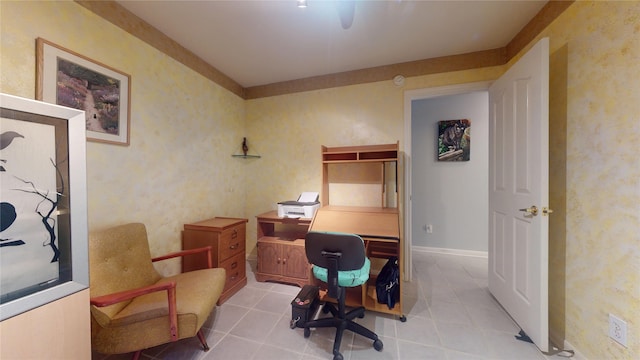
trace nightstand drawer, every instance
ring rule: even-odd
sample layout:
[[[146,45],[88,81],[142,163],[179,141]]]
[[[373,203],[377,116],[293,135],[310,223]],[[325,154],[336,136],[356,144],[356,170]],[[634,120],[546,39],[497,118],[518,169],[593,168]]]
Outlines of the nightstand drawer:
[[[225,286],[223,291],[230,289],[240,281],[246,278],[246,273],[245,254],[243,250],[242,252],[220,263],[220,267],[224,268],[226,271],[226,281]]]
[[[220,239],[219,250],[219,260],[224,261],[230,257],[239,253],[244,254],[245,246],[245,228],[244,224],[237,226],[233,227],[222,232]]]

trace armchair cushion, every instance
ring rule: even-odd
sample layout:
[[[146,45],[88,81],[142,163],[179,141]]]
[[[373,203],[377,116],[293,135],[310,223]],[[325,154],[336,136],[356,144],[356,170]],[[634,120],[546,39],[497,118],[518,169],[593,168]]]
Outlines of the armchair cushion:
[[[209,270],[199,270],[180,274],[162,279],[158,283],[176,282],[177,309],[179,316],[188,314],[197,319],[201,319],[201,323],[193,323],[199,328],[207,318],[211,309],[215,307],[215,303],[222,292],[226,275],[223,268]],[[126,325],[158,317],[168,317],[167,297],[165,292],[154,292],[134,299],[110,320],[109,325],[114,326]],[[211,283],[211,287],[202,285]]]
[[[90,258],[90,290],[92,298],[142,287],[171,282],[175,282],[178,331],[178,339],[195,336],[209,316],[222,292],[226,279],[225,269],[221,268],[197,270],[163,278],[153,267],[146,234],[146,230],[143,224],[127,224],[100,232],[93,232],[90,236],[89,246]],[[104,307],[91,306],[92,322],[92,348],[100,353],[113,354],[132,352],[171,342],[171,338],[167,291],[157,291]]]

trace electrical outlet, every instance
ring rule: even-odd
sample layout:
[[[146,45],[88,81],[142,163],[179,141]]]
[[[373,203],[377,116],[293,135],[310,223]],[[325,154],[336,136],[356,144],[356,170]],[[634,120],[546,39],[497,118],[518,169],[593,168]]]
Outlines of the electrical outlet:
[[[429,225],[426,225],[426,232],[429,233],[433,233],[433,226],[431,224],[427,224]]]
[[[609,336],[614,340],[627,348],[627,323],[621,319],[612,314],[609,314]]]

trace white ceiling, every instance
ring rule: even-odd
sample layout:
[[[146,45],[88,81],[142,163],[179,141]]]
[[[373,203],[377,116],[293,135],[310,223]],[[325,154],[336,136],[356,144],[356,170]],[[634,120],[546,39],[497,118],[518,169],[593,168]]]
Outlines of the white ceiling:
[[[357,0],[351,28],[343,29],[337,5],[343,0],[308,0],[308,8],[298,8],[295,0],[276,0],[194,1],[184,0],[162,1],[138,1],[126,0],[117,2],[243,86],[248,87],[411,61],[499,48],[505,46],[540,10],[547,1],[459,1]]]

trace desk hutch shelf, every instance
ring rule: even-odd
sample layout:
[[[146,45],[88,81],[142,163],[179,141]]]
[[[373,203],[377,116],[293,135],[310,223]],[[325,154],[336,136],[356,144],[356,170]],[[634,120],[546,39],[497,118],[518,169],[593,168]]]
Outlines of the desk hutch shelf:
[[[397,161],[398,155],[398,143],[394,144],[373,145],[361,146],[327,147],[322,145],[322,153],[323,163],[363,162]]]
[[[396,315],[404,322],[406,318],[402,311],[402,294],[394,308],[389,309],[386,304],[378,304],[375,289],[375,285],[377,274],[389,257],[394,256],[398,258],[401,280],[403,276],[403,242],[400,232],[400,215],[396,204],[392,207],[382,206],[378,207],[338,206],[331,205],[329,190],[329,175],[332,164],[341,164],[345,166],[362,163],[379,163],[381,172],[385,173],[385,164],[390,162],[394,163],[395,173],[383,175],[383,183],[386,176],[393,176],[395,185],[401,183],[398,178],[399,142],[394,144],[330,147],[322,146],[322,187],[321,202],[323,207],[319,209],[313,221],[310,226],[310,230],[347,232],[358,234],[364,239],[367,255],[372,260],[372,270],[368,282],[363,286],[347,289],[346,306],[363,306],[368,310]],[[310,279],[314,283],[321,285],[316,279]],[[400,281],[400,295],[402,292],[402,281]]]
[[[351,164],[376,163],[380,164],[381,171],[384,171],[384,163],[393,162],[397,164],[398,156],[399,143],[394,144],[368,145],[359,146],[321,147],[322,155],[322,173],[323,182],[322,187],[321,202],[323,206],[330,205],[329,194],[329,170],[331,164],[342,164],[346,165]]]

